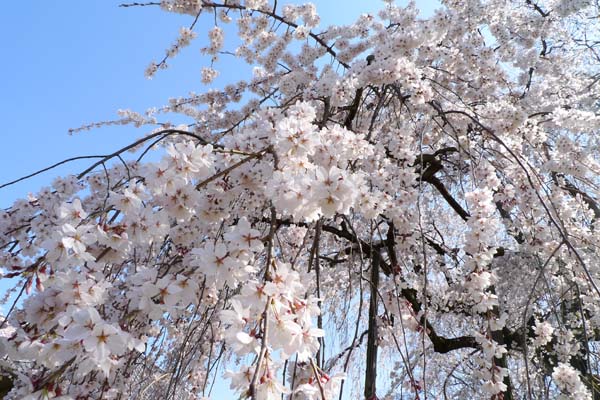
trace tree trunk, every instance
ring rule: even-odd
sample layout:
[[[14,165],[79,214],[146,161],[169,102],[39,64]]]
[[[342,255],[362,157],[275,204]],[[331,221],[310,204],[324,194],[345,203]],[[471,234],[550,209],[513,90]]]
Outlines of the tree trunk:
[[[367,355],[365,377],[365,399],[370,400],[377,399],[376,392],[377,360],[378,343],[377,332],[378,295],[379,277],[379,267],[380,255],[376,253],[372,256],[371,273],[371,285],[368,328]]]

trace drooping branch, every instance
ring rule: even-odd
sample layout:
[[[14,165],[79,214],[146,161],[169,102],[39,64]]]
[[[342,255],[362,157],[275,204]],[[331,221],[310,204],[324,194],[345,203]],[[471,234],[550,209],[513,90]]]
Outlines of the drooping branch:
[[[325,49],[325,51],[331,55],[337,62],[348,70],[351,66],[339,59],[337,54],[333,47],[324,41],[323,39],[313,32],[309,32],[309,36]],[[298,28],[298,24],[292,21],[289,21],[280,15],[270,10],[260,9],[251,10],[267,16],[292,28]],[[223,4],[207,1],[202,1],[202,7],[208,7],[241,10],[249,10],[246,6],[238,4]]]

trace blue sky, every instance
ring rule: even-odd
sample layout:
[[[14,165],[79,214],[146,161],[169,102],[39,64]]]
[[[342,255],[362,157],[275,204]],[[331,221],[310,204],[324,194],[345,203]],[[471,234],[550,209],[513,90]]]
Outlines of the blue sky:
[[[173,69],[165,71],[152,81],[144,78],[143,71],[150,61],[163,55],[165,49],[175,38],[179,27],[189,24],[189,17],[164,13],[153,7],[129,9],[118,8],[119,1],[107,0],[78,1],[72,0],[28,3],[8,2],[0,15],[0,45],[6,58],[0,66],[0,84],[3,94],[0,110],[2,147],[0,161],[0,182],[5,182],[63,159],[77,155],[108,153],[128,143],[144,133],[131,127],[107,128],[68,136],[67,129],[91,122],[114,119],[118,108],[129,108],[142,111],[149,107],[164,104],[169,96],[183,95],[191,90],[199,90],[199,66],[193,62],[193,55],[199,60],[199,52],[192,47],[173,63]],[[87,162],[72,164],[10,188],[0,189],[0,206],[8,206],[14,198],[23,196],[50,182],[55,175],[77,172],[87,166]]]
[[[151,60],[161,60],[165,50],[176,39],[179,28],[191,24],[191,17],[161,12],[157,7],[118,8],[119,0],[62,0],[26,2],[7,1],[0,13],[0,45],[4,58],[0,65],[0,86],[2,93],[0,104],[1,137],[0,156],[0,185],[72,156],[110,153],[143,135],[144,131],[130,126],[105,128],[68,135],[68,129],[92,122],[115,119],[117,109],[124,108],[140,111],[166,104],[169,97],[186,96],[190,91],[201,92],[207,89],[200,83],[200,71],[207,61],[200,54],[205,30],[213,19],[200,20],[197,26],[199,38],[170,63],[171,68],[159,72],[153,80],[144,78],[144,70]],[[374,11],[385,4],[380,0],[315,1],[324,25],[349,23],[362,13]],[[79,172],[89,165],[89,160],[69,164],[18,184],[0,190],[0,208],[8,207],[14,200],[49,184],[55,176]],[[242,78],[239,68],[229,59],[221,63],[221,76],[216,85]],[[221,382],[216,387],[216,399],[229,397]],[[418,4],[427,12],[433,0],[419,0]]]

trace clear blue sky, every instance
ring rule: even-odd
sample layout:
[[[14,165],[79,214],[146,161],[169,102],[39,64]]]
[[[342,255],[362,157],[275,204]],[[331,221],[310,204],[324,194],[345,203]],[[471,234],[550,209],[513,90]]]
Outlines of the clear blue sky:
[[[156,7],[118,9],[119,0],[62,0],[61,1],[7,2],[0,14],[0,46],[3,50],[4,59],[0,66],[0,86],[3,90],[0,105],[1,136],[0,182],[5,182],[66,158],[78,155],[109,153],[140,136],[144,132],[128,127],[107,128],[68,136],[67,129],[91,122],[116,119],[116,109],[125,108],[142,111],[149,107],[164,105],[169,97],[184,95],[191,90],[200,90],[199,67],[200,56],[197,48],[192,47],[173,62],[173,68],[164,72],[151,81],[144,78],[143,72],[149,62],[162,56],[166,47],[175,39],[180,26],[189,25],[191,18],[162,12]],[[17,197],[21,197],[47,183],[58,174],[76,173],[88,165],[87,161],[79,164],[73,164],[11,188],[0,189],[0,206],[6,207]]]
[[[126,108],[142,112],[150,107],[160,107],[171,97],[186,96],[190,91],[201,92],[207,88],[200,83],[200,70],[207,60],[200,57],[204,30],[211,19],[201,20],[197,27],[200,37],[172,61],[169,69],[159,72],[153,80],[147,80],[143,73],[150,61],[161,59],[166,48],[174,41],[181,26],[189,26],[192,17],[161,12],[157,7],[118,8],[118,0],[62,0],[58,1],[6,1],[0,13],[0,47],[3,57],[0,67],[0,85],[2,97],[0,101],[0,184],[30,173],[72,156],[110,153],[143,135],[145,131],[128,126],[104,128],[68,136],[68,129],[92,122],[116,119],[116,109]],[[349,23],[362,13],[374,11],[384,4],[381,0],[315,0],[324,25]],[[89,160],[66,165],[16,185],[0,189],[0,208],[8,207],[14,200],[49,184],[55,176],[79,172],[89,165]],[[225,58],[217,85],[242,78],[235,63],[228,67]],[[216,389],[215,399],[228,398],[221,382]],[[430,12],[433,0],[418,0],[424,12]]]

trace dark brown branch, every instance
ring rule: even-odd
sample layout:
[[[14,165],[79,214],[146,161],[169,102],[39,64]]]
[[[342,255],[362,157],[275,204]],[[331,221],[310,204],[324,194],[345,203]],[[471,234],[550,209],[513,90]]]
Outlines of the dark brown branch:
[[[440,180],[436,176],[431,176],[425,181],[432,184],[438,191],[454,211],[465,221],[466,221],[470,218],[470,214],[465,210],[462,207],[453,197],[448,191]]]
[[[464,348],[473,348],[480,349],[478,344],[473,336],[463,336],[452,338],[443,337],[438,335],[431,323],[422,316],[419,321],[421,325],[424,325],[428,336],[433,345],[434,351],[438,353],[445,353]],[[416,289],[405,288],[401,290],[402,296],[410,303],[415,314],[418,314],[421,310],[421,304],[418,299],[418,295]]]
[[[77,178],[80,179],[84,177],[88,173],[98,166],[113,158],[118,156],[123,153],[129,150],[133,149],[139,145],[155,137],[163,135],[162,139],[175,134],[186,136],[190,136],[196,139],[201,143],[205,145],[209,143],[205,141],[205,140],[198,136],[192,133],[185,131],[174,129],[165,129],[151,134],[144,137],[110,154],[103,156],[103,158],[92,165],[78,175],[77,174]]]
[[[359,107],[363,92],[363,88],[359,88],[356,92],[355,96],[351,105],[350,106],[349,110],[344,122],[344,127],[349,130],[353,129],[352,128],[352,123],[358,112]]]
[[[377,322],[378,314],[378,298],[379,276],[379,264],[381,257],[379,253],[375,253],[371,259],[371,282],[368,323],[367,353],[366,357],[365,380],[365,387],[364,391],[365,399],[369,400],[377,398],[376,393],[377,364],[378,342]]]
[[[124,3],[119,5],[119,7],[121,7],[126,8],[140,6],[138,7],[151,6],[160,6],[160,2],[151,2],[143,3],[137,2],[134,2],[130,3]]]
[[[105,158],[107,155],[89,155],[87,156],[81,156],[69,158],[42,169],[30,174],[19,178],[1,185],[0,184],[0,189],[30,178],[55,168],[61,165],[74,161],[83,159],[100,158]]]
[[[594,213],[595,219],[600,218],[600,208],[596,200],[589,195],[585,192],[581,190],[576,187],[570,182],[566,181],[564,186],[560,186],[568,192],[573,196],[577,196],[578,194],[581,198],[588,206]]]
[[[545,18],[549,16],[550,12],[544,12],[539,5],[530,0],[526,0],[526,4],[527,4],[533,7],[541,16]]]
[[[394,273],[393,267],[387,263],[381,257],[379,253],[380,249],[388,244],[387,239],[378,243],[370,244],[358,238],[346,228],[343,222],[341,229],[329,225],[323,224],[321,228],[323,232],[327,232],[336,236],[347,240],[360,248],[364,256],[372,259],[378,257],[378,268],[388,276]],[[427,334],[433,345],[435,351],[439,353],[445,353],[464,348],[480,348],[473,336],[464,336],[453,338],[447,338],[437,334],[432,324],[423,317],[419,321],[421,325],[425,327]],[[416,290],[411,288],[405,288],[401,290],[401,295],[410,303],[415,315],[419,313],[422,307]],[[277,225],[291,225],[306,226],[306,223],[295,223],[290,220],[278,220]]]
[[[421,164],[423,169],[425,168],[421,175],[421,180],[432,184],[438,191],[454,211],[466,222],[470,216],[470,215],[453,197],[440,180],[434,175],[438,172],[443,169],[442,163],[436,158],[439,156],[458,151],[455,147],[448,147],[438,150],[432,154],[422,154],[416,159],[415,164]]]

